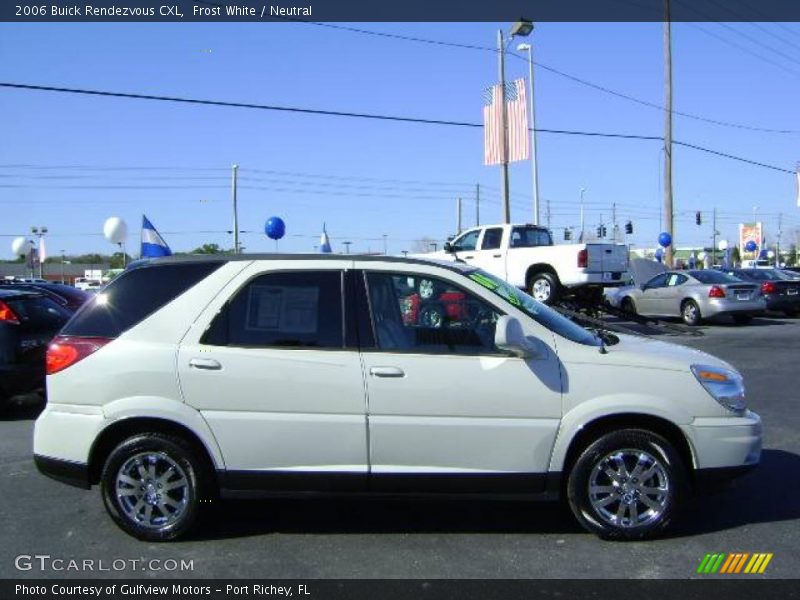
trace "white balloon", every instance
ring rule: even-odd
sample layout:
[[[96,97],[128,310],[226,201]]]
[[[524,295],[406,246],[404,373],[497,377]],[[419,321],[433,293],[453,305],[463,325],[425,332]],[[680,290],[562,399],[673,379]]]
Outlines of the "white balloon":
[[[17,256],[24,256],[28,254],[32,248],[32,244],[30,240],[24,237],[16,237],[12,242],[11,248],[13,253]]]
[[[725,251],[728,247],[728,241],[723,239],[719,241],[718,245],[718,249],[721,251]]]
[[[775,255],[774,251],[771,250],[767,252],[767,257],[771,259],[775,257]]]
[[[118,217],[110,217],[104,222],[103,230],[105,238],[111,243],[116,244],[120,244],[124,242],[127,236],[128,231],[127,226],[124,220]]]

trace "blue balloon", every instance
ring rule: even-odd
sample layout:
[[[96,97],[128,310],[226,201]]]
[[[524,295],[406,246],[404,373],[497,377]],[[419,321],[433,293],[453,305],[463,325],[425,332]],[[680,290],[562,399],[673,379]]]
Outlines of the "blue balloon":
[[[274,216],[266,220],[265,229],[266,235],[271,239],[278,240],[284,237],[286,228],[284,221],[280,217]]]
[[[670,234],[666,232],[661,232],[658,237],[658,241],[659,245],[665,248],[670,246],[672,242],[672,239]]]
[[[747,252],[752,252],[756,251],[758,247],[755,241],[751,240],[750,240],[745,244],[745,248]]]

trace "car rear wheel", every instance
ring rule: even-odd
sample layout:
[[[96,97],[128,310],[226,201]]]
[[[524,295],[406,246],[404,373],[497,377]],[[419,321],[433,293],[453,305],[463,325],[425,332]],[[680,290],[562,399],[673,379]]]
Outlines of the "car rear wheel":
[[[700,324],[702,318],[700,310],[697,304],[692,300],[685,300],[681,307],[682,320],[689,326],[695,326]]]
[[[106,510],[118,526],[131,535],[139,539],[152,542],[173,540],[188,533],[196,523],[200,508],[200,500],[210,479],[206,466],[187,442],[181,438],[155,433],[146,433],[126,439],[113,450],[106,461],[101,478],[101,490]]]
[[[539,273],[532,276],[529,283],[529,294],[535,299],[543,304],[550,305],[554,304],[558,296],[558,283],[554,275],[550,273],[545,272]]]
[[[659,435],[644,430],[626,429],[605,434],[586,448],[577,460],[568,477],[567,488],[568,501],[574,515],[585,528],[605,539],[620,540],[641,540],[657,536],[671,523],[686,495],[687,481],[684,467],[678,454],[671,444]]]

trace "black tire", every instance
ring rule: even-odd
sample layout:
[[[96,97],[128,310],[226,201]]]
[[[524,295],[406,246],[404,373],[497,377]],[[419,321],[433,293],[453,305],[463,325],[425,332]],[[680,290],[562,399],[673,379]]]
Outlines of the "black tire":
[[[740,325],[744,325],[749,323],[753,320],[751,315],[734,315],[733,318],[735,324]]]
[[[622,301],[620,306],[622,311],[628,314],[633,315],[637,314],[635,305],[633,301],[630,297],[625,297]]]
[[[546,305],[553,305],[557,300],[560,294],[560,285],[555,275],[547,272],[535,273],[530,279],[528,286],[528,293],[537,300]]]
[[[212,479],[209,465],[193,446],[182,438],[158,433],[144,433],[124,440],[108,456],[101,475],[101,491],[106,510],[117,525],[127,533],[141,540],[153,542],[173,540],[185,535],[195,526],[201,509],[201,502],[211,500],[210,488]],[[146,493],[161,499],[165,497],[180,506],[164,505],[165,510],[174,516],[169,521],[158,506],[151,505],[150,526],[130,515],[146,517],[140,513],[147,510]],[[150,487],[147,492],[143,486],[136,492],[136,486],[123,482],[118,484],[118,476],[139,468],[135,464],[140,464],[146,473],[137,475],[144,482],[149,482]],[[170,460],[176,467],[172,475],[158,483],[158,476],[165,477],[167,469],[158,470],[160,466],[166,466]],[[186,485],[169,491],[164,489],[182,479]],[[155,523],[154,519],[164,519],[163,524]],[[141,501],[141,509],[135,510]],[[147,457],[155,457],[152,462]]]
[[[624,541],[649,539],[660,535],[670,524],[678,513],[688,493],[688,484],[685,468],[677,452],[669,442],[662,437],[649,431],[636,429],[626,429],[608,433],[596,440],[583,451],[568,475],[567,498],[574,515],[583,527],[604,539]],[[614,460],[615,455],[622,455],[627,475],[616,480],[611,478],[603,467],[606,463],[618,465]],[[646,456],[641,467],[645,476],[652,470],[654,474],[642,481],[633,476],[639,466],[635,464],[640,456]],[[607,483],[594,489],[612,488],[616,491],[589,492],[593,476],[596,482]],[[639,499],[644,495],[649,502],[658,506],[658,511]],[[633,523],[632,505],[637,506],[637,522]],[[651,490],[659,489],[664,492],[642,494],[644,489]],[[618,477],[622,469],[612,469]],[[605,506],[598,506],[609,500]],[[619,524],[613,521],[619,517]],[[646,508],[640,513],[639,507]]]
[[[696,326],[700,324],[702,320],[702,316],[698,304],[693,300],[689,299],[684,301],[681,305],[681,315],[684,323],[690,326]]]

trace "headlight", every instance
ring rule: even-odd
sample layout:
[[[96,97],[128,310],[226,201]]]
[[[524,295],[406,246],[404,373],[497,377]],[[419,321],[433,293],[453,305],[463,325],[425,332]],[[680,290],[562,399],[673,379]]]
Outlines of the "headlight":
[[[706,365],[692,365],[691,370],[698,381],[706,390],[709,394],[723,406],[731,411],[740,412],[746,409],[745,390],[742,376],[737,371]]]

